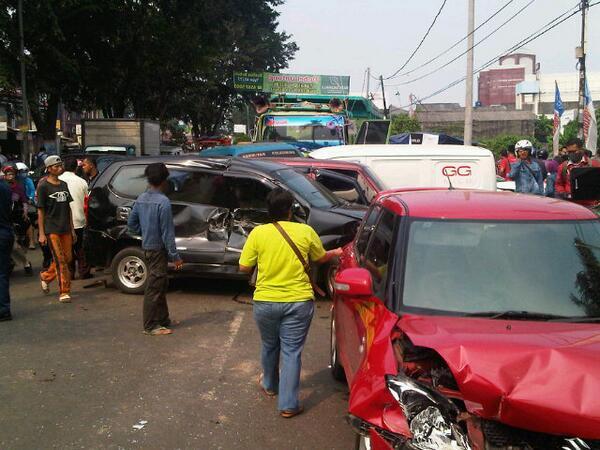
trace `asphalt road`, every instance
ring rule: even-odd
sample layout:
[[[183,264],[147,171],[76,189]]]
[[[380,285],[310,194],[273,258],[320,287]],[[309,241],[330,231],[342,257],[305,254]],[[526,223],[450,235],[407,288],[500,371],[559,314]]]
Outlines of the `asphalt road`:
[[[328,366],[329,324],[329,302],[318,302],[303,359],[301,390],[305,413],[292,419],[281,419],[277,412],[276,401],[261,394],[257,386],[259,367],[259,338],[252,316],[249,293],[246,283],[217,280],[181,279],[172,281],[168,298],[171,317],[183,321],[171,336],[153,337],[143,335],[141,325],[141,297],[124,295],[109,287],[82,288],[90,281],[74,281],[72,304],[58,304],[55,284],[47,297],[40,291],[36,277],[26,278],[19,270],[11,279],[13,322],[0,322],[0,449],[73,449],[77,448],[146,449],[353,449],[354,435],[346,423],[347,387],[331,379]]]

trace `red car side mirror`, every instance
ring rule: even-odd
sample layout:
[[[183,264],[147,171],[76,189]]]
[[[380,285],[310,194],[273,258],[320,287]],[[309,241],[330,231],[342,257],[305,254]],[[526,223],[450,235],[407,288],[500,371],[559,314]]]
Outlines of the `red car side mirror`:
[[[340,271],[335,277],[334,286],[336,294],[347,296],[372,296],[373,294],[371,273],[367,270],[362,268],[351,268]]]

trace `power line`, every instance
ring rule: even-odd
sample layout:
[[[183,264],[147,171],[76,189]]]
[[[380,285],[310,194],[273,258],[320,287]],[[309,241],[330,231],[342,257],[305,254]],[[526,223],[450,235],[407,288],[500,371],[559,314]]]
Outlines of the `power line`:
[[[474,74],[478,73],[495,63],[500,57],[505,56],[517,50],[542,36],[575,15],[579,13],[579,9],[570,13],[567,17],[562,17],[570,12],[573,8],[570,8],[569,10],[552,20],[535,32],[531,34],[499,55],[491,59],[474,71]],[[401,107],[402,108],[406,108],[435,96],[459,84],[466,79],[466,75],[454,81],[448,85],[428,95]],[[588,6],[591,7],[600,4],[600,0]]]
[[[397,76],[403,76],[408,75],[422,68],[427,66],[458,46],[458,45],[466,40],[472,33],[469,33],[451,46],[445,50],[434,57],[425,62],[411,70],[403,73],[398,74]],[[502,7],[497,10],[483,22],[473,30],[473,33],[480,29],[480,28],[484,26],[507,7],[516,0],[508,0]]]
[[[424,35],[418,45],[406,61],[395,73],[390,76],[385,78],[385,81],[395,77],[399,72],[401,72],[412,59],[417,52],[419,50],[435,24],[437,20],[444,8],[448,0],[443,0],[442,4],[439,9],[432,22]]]
[[[422,75],[418,77],[399,83],[392,85],[388,85],[388,87],[396,87],[413,83],[421,80],[445,68],[459,59],[466,54],[472,49],[485,41],[497,32],[502,28],[513,20],[536,0],[531,0],[521,8],[514,14],[508,19],[481,39],[472,46],[449,61]]]

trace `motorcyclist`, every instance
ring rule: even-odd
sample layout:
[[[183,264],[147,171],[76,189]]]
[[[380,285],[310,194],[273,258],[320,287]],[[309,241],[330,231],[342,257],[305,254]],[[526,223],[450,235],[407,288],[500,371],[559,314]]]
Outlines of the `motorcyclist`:
[[[557,172],[556,185],[556,196],[565,199],[571,199],[571,172],[573,168],[592,167],[600,167],[600,162],[589,158],[584,149],[582,139],[574,138],[569,141],[566,146],[566,150],[568,159],[560,165]],[[580,200],[576,202],[587,207],[593,208],[598,206],[598,201],[594,200]]]
[[[538,195],[543,195],[544,189],[542,174],[541,168],[537,162],[531,158],[532,146],[531,142],[527,140],[520,140],[515,145],[515,150],[518,156],[518,161],[511,164],[511,170],[508,176],[515,181],[516,192],[523,193],[528,193]]]

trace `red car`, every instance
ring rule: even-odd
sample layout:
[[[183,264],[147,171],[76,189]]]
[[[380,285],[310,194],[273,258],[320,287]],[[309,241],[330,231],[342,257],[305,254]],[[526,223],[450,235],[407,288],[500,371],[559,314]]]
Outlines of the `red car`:
[[[334,377],[349,381],[349,421],[358,433],[358,449],[473,449],[600,449],[600,223],[598,217],[583,207],[565,201],[504,192],[429,189],[417,191],[390,191],[379,194],[363,221],[354,241],[345,247],[335,279],[335,292],[332,311],[331,366]]]
[[[287,165],[308,176],[321,184],[338,196],[350,202],[365,205],[369,205],[375,196],[380,192],[385,189],[382,181],[367,167],[361,164],[346,161],[326,160],[320,160],[309,158],[271,158],[276,162]]]

